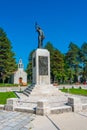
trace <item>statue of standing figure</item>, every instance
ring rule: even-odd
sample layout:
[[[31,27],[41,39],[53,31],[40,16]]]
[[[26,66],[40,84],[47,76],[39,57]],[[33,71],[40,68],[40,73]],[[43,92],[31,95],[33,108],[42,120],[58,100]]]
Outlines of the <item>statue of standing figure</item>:
[[[38,33],[38,48],[42,48],[43,44],[43,41],[45,37],[43,32],[41,28],[39,27],[37,23],[35,23],[35,28]]]

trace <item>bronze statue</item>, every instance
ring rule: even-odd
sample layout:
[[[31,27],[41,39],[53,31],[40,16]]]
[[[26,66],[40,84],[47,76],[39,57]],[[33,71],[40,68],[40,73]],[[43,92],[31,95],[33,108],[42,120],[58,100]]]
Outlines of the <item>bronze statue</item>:
[[[43,32],[41,28],[39,27],[37,23],[35,23],[35,28],[38,33],[38,48],[42,48],[43,44],[43,41],[45,37]]]

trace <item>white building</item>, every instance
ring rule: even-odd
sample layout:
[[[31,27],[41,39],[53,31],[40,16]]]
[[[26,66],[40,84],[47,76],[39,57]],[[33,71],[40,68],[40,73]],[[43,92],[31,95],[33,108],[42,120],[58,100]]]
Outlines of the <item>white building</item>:
[[[26,85],[27,83],[27,74],[24,70],[24,66],[22,62],[22,58],[21,60],[20,58],[18,66],[18,70],[14,72],[12,76],[11,77],[11,82],[14,84],[21,84]]]

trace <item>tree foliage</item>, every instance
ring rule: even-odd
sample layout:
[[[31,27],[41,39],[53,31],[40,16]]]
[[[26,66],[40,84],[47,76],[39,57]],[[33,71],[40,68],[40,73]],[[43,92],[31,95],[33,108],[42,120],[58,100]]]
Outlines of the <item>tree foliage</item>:
[[[29,55],[28,62],[27,66],[26,71],[28,75],[28,82],[31,82],[32,80],[32,55],[35,50],[31,51]]]
[[[82,73],[85,81],[86,79],[87,81],[87,43],[86,42],[82,44],[84,45],[81,46],[81,61],[83,66],[82,67],[82,71],[83,69]]]
[[[15,54],[12,50],[12,48],[10,40],[8,39],[6,34],[2,28],[0,28],[0,81],[3,82],[1,81],[5,82],[7,79],[7,82],[10,77],[13,71],[14,72],[15,71],[17,66],[16,63],[14,56],[15,58]]]
[[[45,47],[47,50],[48,48],[48,50],[50,53],[50,60],[51,74],[51,78],[52,82],[55,82],[55,79],[57,81],[61,81],[63,79],[64,75],[64,58],[62,53],[57,49],[53,47],[52,43],[48,42]]]
[[[71,42],[69,45],[69,49],[67,53],[66,52],[66,57],[65,57],[67,65],[68,65],[69,77],[70,82],[72,82],[72,80],[75,80],[77,82],[78,81],[79,69],[79,63],[80,65],[79,56],[80,48],[75,44]]]

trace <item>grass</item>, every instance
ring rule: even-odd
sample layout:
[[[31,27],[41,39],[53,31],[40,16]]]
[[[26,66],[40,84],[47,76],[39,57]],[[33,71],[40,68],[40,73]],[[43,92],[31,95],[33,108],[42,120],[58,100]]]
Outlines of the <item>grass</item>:
[[[74,88],[69,88],[71,89],[62,88],[64,89],[59,89],[63,92],[64,92],[72,94],[80,95],[87,96],[87,90],[79,88],[80,89]]]
[[[6,100],[9,98],[16,98],[16,96],[14,92],[0,92],[0,104],[6,104]]]

